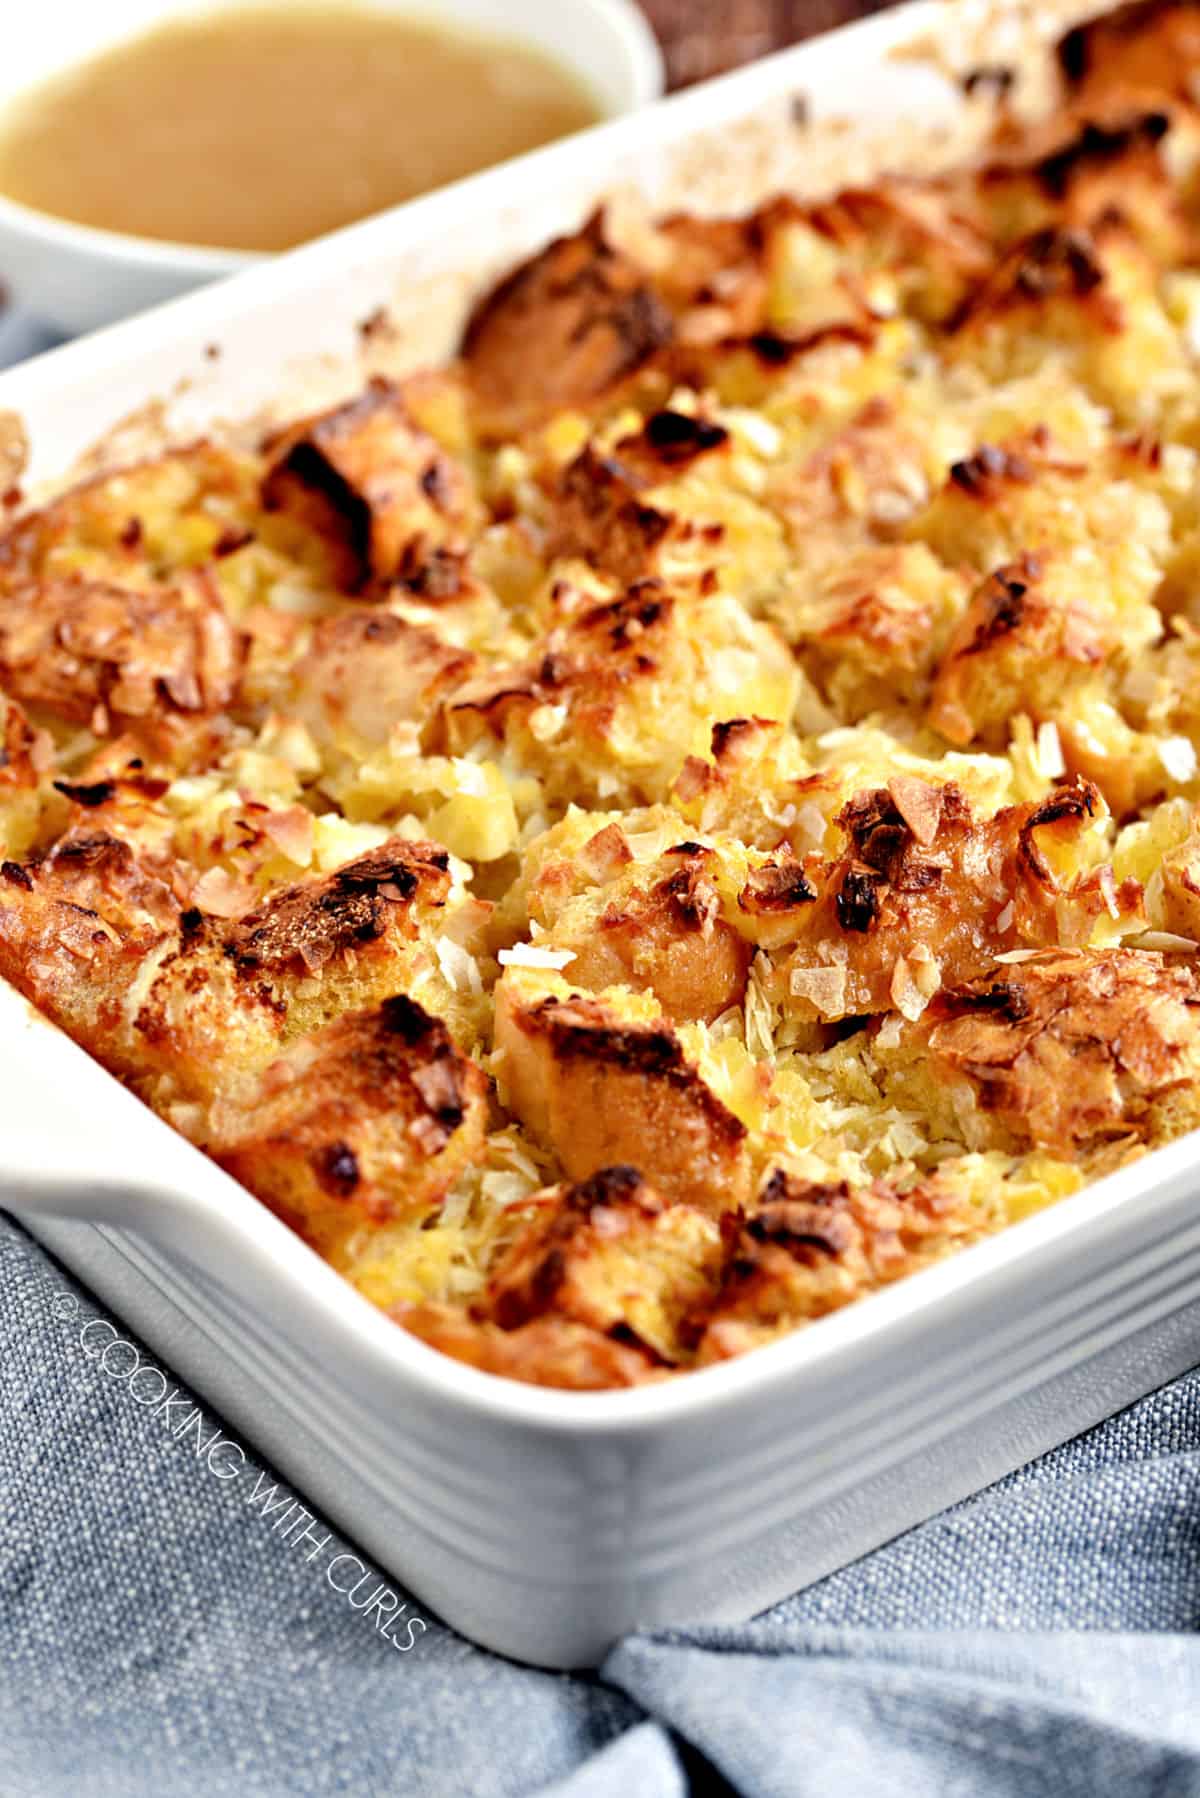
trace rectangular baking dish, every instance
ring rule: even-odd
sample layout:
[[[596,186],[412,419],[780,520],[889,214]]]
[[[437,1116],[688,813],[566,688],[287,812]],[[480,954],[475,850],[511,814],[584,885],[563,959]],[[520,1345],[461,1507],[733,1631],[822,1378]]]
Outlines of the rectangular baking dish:
[[[755,1354],[661,1387],[603,1394],[566,1394],[493,1379],[436,1354],[375,1311],[272,1216],[8,989],[0,985],[0,1199],[326,1514],[442,1618],[483,1645],[549,1668],[595,1664],[613,1640],[637,1626],[743,1619],[1093,1423],[1200,1360],[1200,1135],[1187,1138],[957,1257]],[[25,421],[33,482],[59,477],[90,443],[125,419],[106,453],[117,457],[269,406],[324,402],[361,382],[364,366],[407,367],[450,350],[472,295],[497,269],[579,222],[601,196],[714,209],[746,206],[783,183],[812,190],[870,176],[884,163],[927,168],[971,145],[987,115],[939,65],[1019,67],[1033,97],[1068,8],[989,9],[981,25],[965,6],[922,0],[407,207],[0,376],[0,408]],[[394,328],[358,329],[386,306]]]

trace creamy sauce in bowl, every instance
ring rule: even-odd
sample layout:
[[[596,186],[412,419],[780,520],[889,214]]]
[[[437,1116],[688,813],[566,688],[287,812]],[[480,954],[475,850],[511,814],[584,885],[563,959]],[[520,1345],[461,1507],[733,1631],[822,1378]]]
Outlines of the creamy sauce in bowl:
[[[483,36],[365,7],[315,4],[226,10],[171,22],[63,74],[14,103],[0,122],[0,195],[77,223],[156,239],[248,251],[279,251],[596,122],[602,109],[573,73],[531,45]]]

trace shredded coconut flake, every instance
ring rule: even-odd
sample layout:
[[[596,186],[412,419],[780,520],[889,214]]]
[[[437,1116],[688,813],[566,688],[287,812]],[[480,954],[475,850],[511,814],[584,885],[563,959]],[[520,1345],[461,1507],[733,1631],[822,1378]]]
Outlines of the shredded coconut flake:
[[[847,974],[844,967],[797,967],[792,970],[789,982],[791,994],[808,999],[824,1016],[835,1018],[843,1015]]]
[[[761,414],[751,410],[738,408],[727,408],[720,414],[722,421],[751,448],[767,459],[778,455],[783,439],[779,428]]]
[[[1170,932],[1149,930],[1128,939],[1129,946],[1142,950],[1156,951],[1166,953],[1195,952],[1200,946],[1195,940]]]
[[[1046,721],[1038,726],[1036,745],[1036,758],[1039,770],[1044,778],[1050,780],[1058,778],[1066,773],[1066,765],[1056,724],[1052,721]]]
[[[212,916],[232,918],[247,910],[254,902],[256,890],[248,881],[235,877],[222,868],[215,867],[206,871],[196,883],[192,891],[192,903],[202,911]]]
[[[911,1022],[918,1021],[928,1004],[930,998],[922,989],[907,958],[900,955],[895,965],[890,986],[891,997],[898,1011]]]
[[[560,971],[576,958],[574,951],[549,949],[529,944],[519,944],[510,949],[501,950],[497,956],[501,965],[537,969]]]
[[[455,992],[481,993],[483,989],[481,974],[476,959],[464,948],[448,936],[442,935],[434,939],[434,948],[439,968],[447,982]]]
[[[1164,770],[1172,779],[1182,783],[1191,780],[1197,773],[1197,758],[1193,744],[1186,737],[1174,736],[1159,740],[1156,746],[1158,755]]]
[[[554,740],[561,732],[567,716],[567,709],[564,704],[554,705],[546,705],[538,706],[529,716],[528,726],[531,733],[540,743],[547,743]]]

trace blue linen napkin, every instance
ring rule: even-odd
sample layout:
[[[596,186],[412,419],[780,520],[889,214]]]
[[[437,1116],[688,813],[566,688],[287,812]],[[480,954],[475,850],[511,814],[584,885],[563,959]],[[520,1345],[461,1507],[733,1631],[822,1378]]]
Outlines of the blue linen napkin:
[[[742,1627],[695,1627],[634,1636],[615,1647],[597,1676],[563,1676],[520,1667],[465,1643],[413,1599],[393,1642],[325,1576],[333,1555],[354,1550],[318,1518],[308,1541],[332,1538],[316,1559],[246,1500],[247,1480],[275,1481],[247,1444],[237,1485],[219,1478],[154,1414],[152,1374],[139,1393],[84,1352],[79,1335],[103,1310],[14,1222],[0,1215],[0,1787],[4,1798],[316,1798],[343,1791],[361,1798],[672,1798],[729,1792],[748,1798],[1121,1798],[1200,1798],[1200,1533],[1200,1372],[1188,1375],[1074,1442]],[[363,1603],[381,1578],[364,1562]],[[201,1404],[205,1441],[221,1423]]]
[[[156,1414],[84,1352],[79,1333],[105,1312],[16,1224],[0,1214],[0,1798],[319,1798],[335,1793],[434,1798],[936,1798],[1200,1798],[1200,1543],[1200,1372],[1185,1377],[1076,1441],[741,1628],[695,1628],[635,1636],[615,1648],[597,1677],[563,1676],[522,1668],[463,1642],[412,1598],[385,1635],[327,1575],[334,1556],[354,1550],[318,1519],[308,1540],[245,1501],[246,1481],[276,1484],[259,1458],[197,1400],[180,1398],[179,1419],[198,1405],[207,1442],[217,1428],[247,1463],[236,1492],[177,1439]],[[0,315],[0,367],[51,345],[53,336],[21,314]],[[363,1602],[383,1580],[364,1563]],[[318,1560],[308,1543],[330,1537]]]

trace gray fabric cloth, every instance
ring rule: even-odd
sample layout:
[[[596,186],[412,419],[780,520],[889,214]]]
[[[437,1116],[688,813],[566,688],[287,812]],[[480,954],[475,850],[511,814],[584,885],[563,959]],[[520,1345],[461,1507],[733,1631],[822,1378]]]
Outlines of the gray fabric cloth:
[[[161,1798],[403,1794],[410,1798],[672,1798],[732,1792],[750,1798],[913,1798],[914,1793],[960,1798],[1200,1798],[1200,1591],[1200,1373],[1190,1375],[1059,1451],[743,1627],[682,1629],[625,1640],[595,1678],[538,1673],[473,1648],[412,1604],[430,1626],[400,1653],[305,1560],[80,1348],[80,1330],[103,1311],[12,1221],[0,1220],[0,1798]]]

